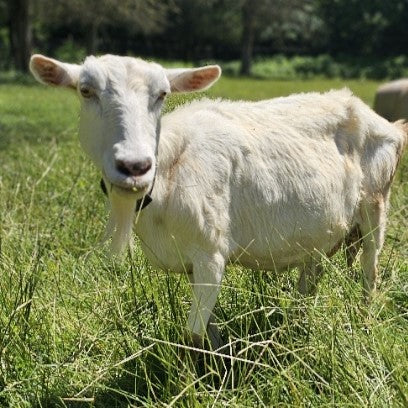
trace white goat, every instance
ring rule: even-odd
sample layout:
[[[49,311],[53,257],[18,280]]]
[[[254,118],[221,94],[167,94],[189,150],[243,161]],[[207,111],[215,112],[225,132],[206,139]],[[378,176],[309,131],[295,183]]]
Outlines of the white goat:
[[[378,254],[383,244],[390,185],[407,139],[407,127],[401,123],[391,124],[376,114],[348,90],[303,94],[259,102],[238,102],[206,100],[192,102],[160,118],[164,96],[170,92],[194,91],[207,88],[220,77],[220,67],[214,66],[192,69],[167,70],[157,64],[133,58],[116,56],[88,57],[82,65],[67,64],[39,55],[33,55],[30,66],[32,73],[42,83],[76,89],[81,102],[79,137],[83,148],[102,172],[111,205],[108,233],[113,235],[113,247],[119,251],[124,249],[131,234],[136,201],[150,194],[153,202],[137,215],[136,230],[145,254],[152,264],[163,269],[189,274],[193,290],[192,304],[188,320],[188,328],[197,342],[203,338],[218,295],[226,263],[235,261],[248,268],[278,270],[294,267],[300,268],[299,288],[302,293],[313,290],[321,273],[319,265],[322,256],[333,254],[350,232],[361,231],[363,250],[361,257],[365,291],[370,295],[376,288]]]
[[[408,119],[408,79],[406,78],[389,82],[380,86],[377,90],[374,103],[374,110],[386,119],[392,121],[400,119]]]

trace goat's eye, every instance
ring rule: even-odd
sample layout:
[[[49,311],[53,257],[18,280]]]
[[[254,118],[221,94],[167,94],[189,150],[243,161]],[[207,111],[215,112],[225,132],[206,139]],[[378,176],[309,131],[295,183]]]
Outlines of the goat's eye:
[[[165,98],[167,94],[167,92],[163,91],[158,95],[157,101],[163,101]]]
[[[92,97],[93,93],[91,89],[88,87],[83,86],[83,87],[80,88],[80,92],[81,94],[84,98],[88,98]]]

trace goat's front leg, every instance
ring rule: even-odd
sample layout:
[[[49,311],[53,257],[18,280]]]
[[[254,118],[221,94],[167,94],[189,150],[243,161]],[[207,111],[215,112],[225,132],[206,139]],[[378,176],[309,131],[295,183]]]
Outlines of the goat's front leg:
[[[204,338],[220,289],[225,266],[225,261],[221,254],[217,254],[209,255],[205,254],[197,259],[193,264],[193,275],[190,279],[193,297],[191,308],[188,319],[188,330],[190,331],[194,344],[198,346],[202,346]],[[219,338],[209,339],[215,348],[219,342]],[[214,330],[210,333],[214,335]]]

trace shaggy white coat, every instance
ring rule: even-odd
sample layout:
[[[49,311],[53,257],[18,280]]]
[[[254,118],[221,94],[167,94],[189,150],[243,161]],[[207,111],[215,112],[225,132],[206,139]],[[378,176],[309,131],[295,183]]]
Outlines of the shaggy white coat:
[[[72,78],[61,83],[80,90],[81,84],[92,82],[100,96],[90,103],[82,97],[80,135],[83,147],[101,170],[109,191],[111,210],[109,234],[113,233],[113,246],[121,251],[128,241],[133,222],[135,201],[149,190],[155,178],[151,204],[138,214],[135,229],[145,254],[152,264],[162,269],[189,273],[194,294],[188,321],[189,330],[199,337],[203,336],[215,304],[226,264],[234,261],[247,267],[277,271],[296,266],[300,268],[299,288],[302,293],[313,290],[320,274],[319,262],[322,256],[333,254],[349,233],[355,228],[361,233],[363,245],[361,263],[365,275],[364,284],[367,294],[375,291],[378,254],[383,244],[390,185],[407,138],[403,123],[391,124],[376,114],[348,90],[302,94],[258,102],[236,102],[203,99],[180,107],[160,119],[161,106],[154,106],[159,92],[199,90],[208,86],[219,77],[219,69],[214,67],[191,70],[166,71],[162,67],[139,60],[109,56],[88,59],[75,73],[61,62],[34,55],[31,66],[34,75],[42,82],[55,84],[59,76]],[[118,155],[153,158],[156,167],[141,180],[123,181],[115,171],[114,162]],[[141,193],[135,194],[128,189],[133,184],[141,189]],[[51,71],[52,82],[43,73]]]

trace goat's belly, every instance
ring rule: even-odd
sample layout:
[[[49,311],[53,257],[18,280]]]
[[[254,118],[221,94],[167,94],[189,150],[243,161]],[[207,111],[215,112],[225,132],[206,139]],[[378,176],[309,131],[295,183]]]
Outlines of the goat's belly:
[[[264,269],[280,269],[306,262],[314,255],[330,253],[347,234],[350,229],[355,223],[355,219],[358,209],[360,197],[360,178],[358,168],[349,175],[339,167],[337,177],[324,178],[313,180],[298,178],[298,183],[282,185],[271,182],[263,189],[252,189],[251,194],[246,194],[238,205],[233,206],[231,213],[231,260],[237,259],[241,264],[252,268],[256,267]]]
[[[300,265],[323,254],[328,254],[343,240],[349,229],[348,223],[339,222],[335,224],[321,224],[309,225],[305,224],[297,229],[278,230],[274,228],[266,229],[260,229],[257,234],[240,242],[234,249],[230,257],[230,262],[240,264],[243,266],[255,269],[280,270],[293,266]]]

